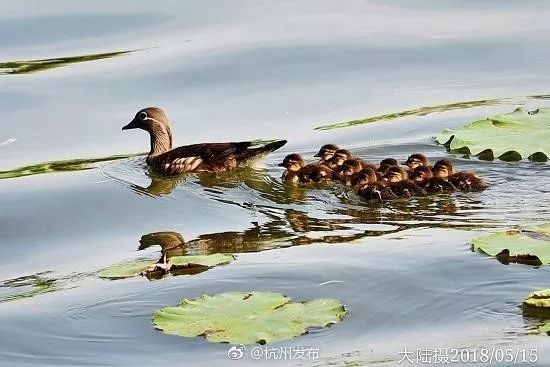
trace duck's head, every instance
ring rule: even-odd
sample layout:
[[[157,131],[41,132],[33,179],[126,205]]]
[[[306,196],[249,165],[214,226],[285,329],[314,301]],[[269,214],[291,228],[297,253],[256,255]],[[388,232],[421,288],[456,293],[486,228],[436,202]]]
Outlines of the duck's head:
[[[350,176],[357,172],[361,171],[361,166],[360,162],[356,159],[347,159],[342,163],[341,168],[341,174],[345,176]]]
[[[385,174],[387,170],[391,167],[397,167],[398,165],[398,161],[392,158],[386,158],[381,161],[379,166],[378,171],[384,174]]]
[[[427,166],[418,166],[410,173],[409,178],[416,182],[421,182],[429,179],[433,177],[432,172],[432,170]]]
[[[150,132],[158,130],[165,130],[170,131],[170,124],[168,119],[166,115],[162,109],[155,107],[148,107],[138,111],[132,121],[122,128],[122,130],[126,130],[139,128]]]
[[[319,157],[323,160],[326,161],[332,158],[333,157],[335,152],[339,149],[337,145],[331,144],[324,144],[320,149],[314,156],[315,157]]]
[[[331,160],[332,165],[337,166],[342,166],[343,163],[347,160],[352,159],[352,155],[351,152],[345,149],[339,149],[334,152],[333,158]]]
[[[305,162],[303,158],[298,154],[289,154],[284,158],[283,162],[278,165],[285,168],[289,171],[293,171],[294,172],[298,171],[303,167],[305,166]]]
[[[395,166],[393,166],[388,168],[384,177],[386,181],[392,183],[399,182],[408,178],[406,172],[401,167]]]
[[[141,129],[149,132],[151,140],[151,150],[149,156],[154,156],[169,151],[172,147],[172,135],[169,121],[162,109],[155,107],[149,107],[138,111],[132,121],[122,128],[122,130],[137,129]]]
[[[418,153],[417,153],[410,155],[406,161],[401,164],[405,165],[414,170],[416,168],[422,166],[429,166],[429,162],[426,156],[422,154]]]
[[[453,166],[451,162],[448,160],[445,159],[437,161],[434,165],[433,170],[433,176],[436,177],[445,179],[449,177],[449,176],[453,174]]]

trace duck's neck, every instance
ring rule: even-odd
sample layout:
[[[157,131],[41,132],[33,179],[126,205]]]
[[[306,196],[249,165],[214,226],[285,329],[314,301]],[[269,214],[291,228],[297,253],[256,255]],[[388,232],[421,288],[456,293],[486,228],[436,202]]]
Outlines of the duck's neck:
[[[164,153],[172,149],[172,135],[169,126],[155,126],[149,131],[150,135],[151,148],[147,160],[148,163],[154,158],[159,155]]]

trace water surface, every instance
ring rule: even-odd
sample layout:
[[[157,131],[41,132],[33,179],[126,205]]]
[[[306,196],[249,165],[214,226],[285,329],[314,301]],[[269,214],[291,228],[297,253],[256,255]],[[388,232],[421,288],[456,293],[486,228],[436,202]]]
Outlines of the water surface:
[[[184,339],[154,331],[150,320],[155,309],[204,294],[252,290],[282,292],[297,300],[324,297],[339,298],[351,311],[343,323],[275,346],[314,346],[320,348],[320,359],[306,364],[396,365],[404,348],[457,347],[538,348],[539,365],[550,365],[548,340],[528,334],[533,325],[522,317],[520,303],[530,291],[548,287],[549,268],[499,264],[495,259],[471,252],[467,240],[489,231],[546,221],[550,216],[550,179],[548,163],[490,162],[450,155],[429,138],[439,130],[523,106],[527,108],[549,107],[548,46],[550,5],[543,1],[449,1],[435,4],[427,1],[307,1],[297,2],[217,1],[123,1],[84,4],[63,0],[23,7],[20,2],[6,1],[0,19],[0,111],[0,320],[4,337],[0,346],[1,366],[152,366],[180,363],[192,365],[226,365],[228,345],[209,344],[200,338]],[[476,170],[492,185],[483,193],[461,193],[371,206],[341,187],[308,190],[283,186],[277,164],[291,151],[311,157],[322,143],[336,143],[375,163],[388,156],[404,160],[411,152],[423,152],[432,160],[451,157],[460,169]],[[176,144],[247,139],[288,138],[289,145],[269,157],[264,165],[214,177],[206,174],[165,180],[150,173],[139,153],[148,150],[146,133],[119,131],[140,108],[152,105],[163,107],[173,122]],[[234,252],[238,257],[234,263],[193,275],[172,276],[152,282],[144,278],[110,281],[97,278],[102,267],[127,259],[159,257],[162,243],[178,243],[176,252],[191,254]],[[318,127],[372,117],[372,122],[361,126],[324,130]],[[253,364],[249,358],[234,364]],[[273,365],[294,364],[272,361]]]

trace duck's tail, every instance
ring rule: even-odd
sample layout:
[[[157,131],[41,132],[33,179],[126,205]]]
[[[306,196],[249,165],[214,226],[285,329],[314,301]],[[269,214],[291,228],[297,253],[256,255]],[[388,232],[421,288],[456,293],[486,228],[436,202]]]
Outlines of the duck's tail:
[[[248,161],[252,159],[258,159],[280,148],[286,144],[288,140],[277,140],[273,141],[259,141],[247,142],[247,147],[236,155],[239,162],[243,162]]]

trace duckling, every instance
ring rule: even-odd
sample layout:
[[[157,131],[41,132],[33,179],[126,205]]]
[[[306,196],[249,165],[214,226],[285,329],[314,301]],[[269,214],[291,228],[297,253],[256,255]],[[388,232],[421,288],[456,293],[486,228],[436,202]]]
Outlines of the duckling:
[[[418,153],[415,153],[410,155],[406,161],[401,164],[408,166],[411,170],[415,170],[418,167],[423,166],[427,167],[431,166],[426,156],[422,154]]]
[[[411,173],[409,174],[409,178],[414,181],[418,184],[420,185],[426,182],[433,177],[432,170],[430,167],[421,165],[413,169]]]
[[[314,157],[318,157],[320,158],[319,162],[320,164],[324,164],[326,165],[334,155],[337,150],[339,150],[339,147],[333,144],[324,144],[320,149],[314,156]]]
[[[433,176],[439,178],[446,179],[450,178],[448,177],[453,174],[453,167],[452,163],[448,160],[447,159],[443,159],[438,161],[434,164],[432,171],[433,172]]]
[[[357,194],[367,201],[382,202],[392,200],[398,197],[391,189],[389,185],[383,181],[376,181],[374,182],[370,182],[358,188]]]
[[[334,152],[334,153],[333,157],[328,161],[327,162],[328,167],[334,170],[338,170],[338,169],[345,161],[353,158],[351,152],[345,149],[339,149]]]
[[[458,190],[463,191],[481,191],[485,190],[488,186],[483,179],[479,177],[476,173],[472,172],[458,172],[453,174],[449,177],[448,182],[454,185]]]
[[[287,141],[281,140],[265,143],[259,143],[251,141],[218,143],[204,143],[172,148],[172,132],[168,118],[162,109],[155,107],[149,107],[138,111],[132,121],[122,128],[122,130],[139,129],[147,131],[150,136],[151,148],[145,162],[156,172],[165,175],[177,175],[192,172],[221,172],[231,170],[242,164],[276,150],[285,145]]]
[[[334,176],[334,172],[329,168],[323,165],[317,164],[308,164],[298,171],[298,179],[301,184],[316,184],[321,183],[328,182],[332,180]]]
[[[298,184],[308,184],[325,182],[330,180],[333,176],[333,171],[324,165],[316,164],[306,164],[305,160],[298,154],[290,154],[285,157],[283,162],[278,165],[287,169],[283,174],[282,181]]]
[[[298,154],[289,154],[284,158],[283,162],[277,165],[286,169],[283,173],[282,178],[284,182],[295,183],[299,183],[298,171],[303,168],[306,164],[305,160]]]
[[[391,167],[398,166],[398,161],[392,158],[386,158],[381,161],[377,170],[382,176],[386,174],[387,170]]]
[[[337,174],[340,178],[341,182],[347,186],[351,186],[351,176],[356,173],[360,172],[362,169],[361,163],[356,159],[349,159],[344,161],[342,165],[338,167]]]
[[[396,166],[389,167],[384,178],[386,179],[391,189],[397,196],[402,197],[424,196],[428,194],[426,191],[412,180],[409,179],[406,171],[403,168]]]
[[[450,192],[457,191],[453,184],[446,180],[442,178],[438,177],[433,177],[432,170],[427,166],[417,166],[412,172],[409,177],[416,183],[430,194],[446,192]]]
[[[353,174],[350,179],[350,185],[357,188],[361,187],[370,183],[374,183],[378,181],[378,178],[375,171],[371,168],[366,168],[358,172]]]

